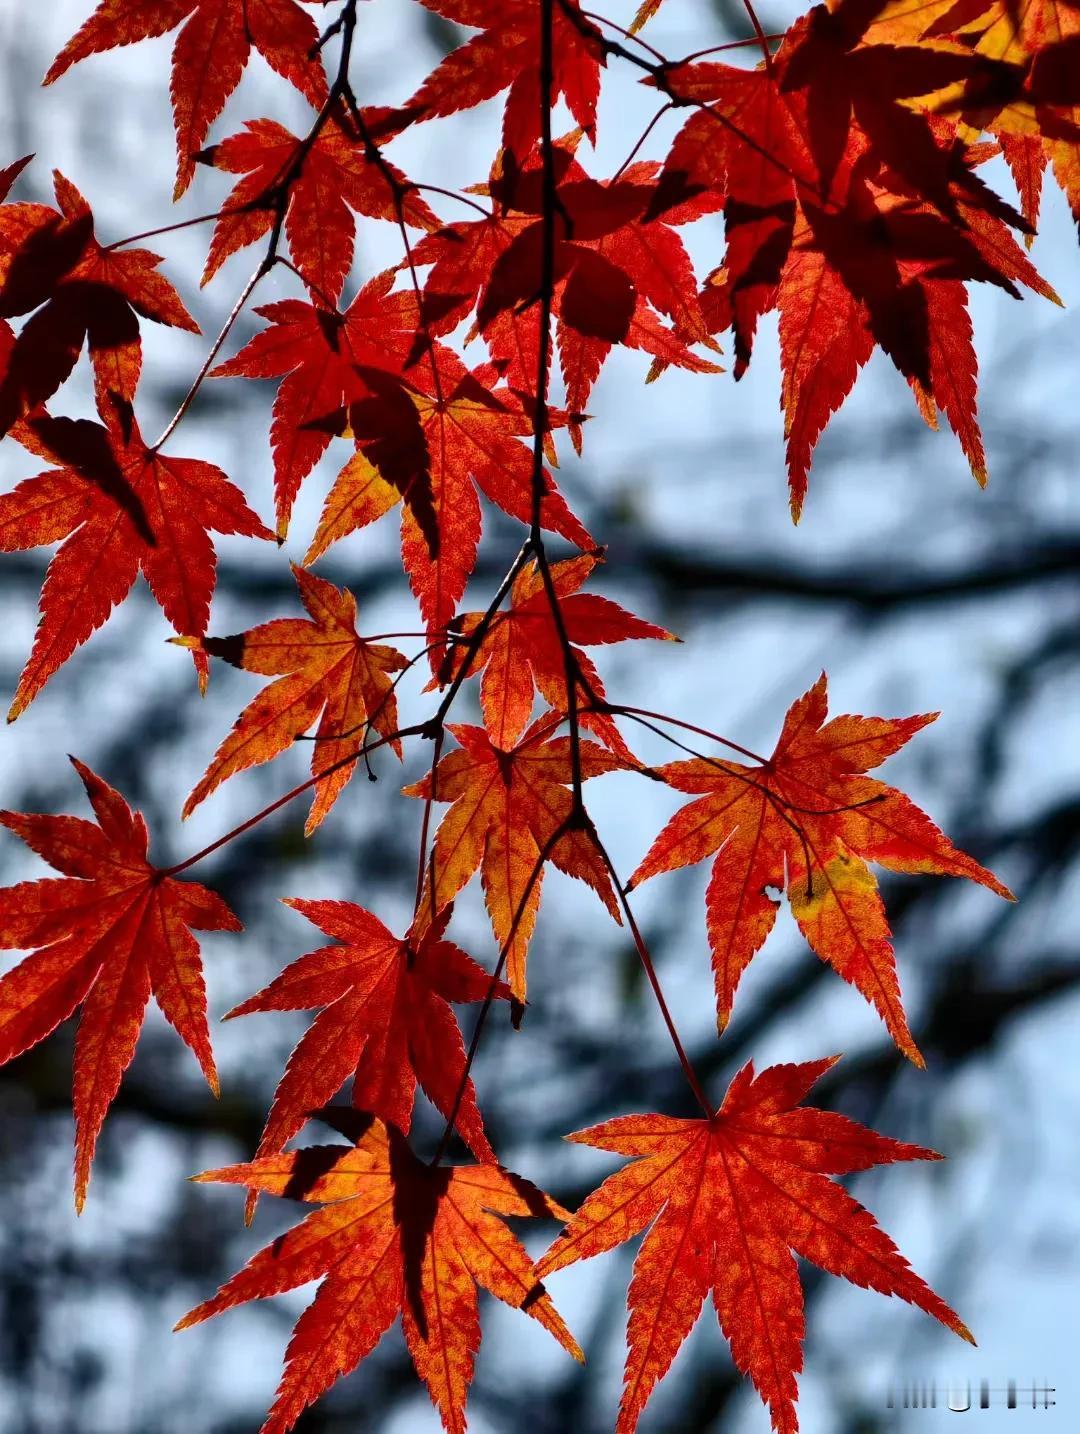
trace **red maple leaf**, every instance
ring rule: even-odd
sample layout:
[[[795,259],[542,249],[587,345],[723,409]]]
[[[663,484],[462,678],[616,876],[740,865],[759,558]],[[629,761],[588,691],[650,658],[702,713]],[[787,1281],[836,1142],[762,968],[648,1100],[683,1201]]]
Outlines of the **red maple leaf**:
[[[96,1142],[108,1109],[133,1055],[151,991],[164,1015],[195,1054],[215,1095],[219,1088],[207,1029],[206,1002],[199,948],[191,930],[240,931],[242,926],[223,900],[203,885],[175,879],[147,861],[148,835],[142,814],[133,813],[121,795],[75,758],[71,758],[93,807],[97,824],[75,817],[0,812],[0,821],[64,876],[19,884],[3,890],[0,943],[6,949],[35,950],[0,980],[0,1062],[7,1062],[45,1038],[83,1003],[74,1051],[75,1195],[77,1209],[83,1208]]]
[[[444,914],[420,937],[397,938],[374,914],[350,902],[285,899],[287,903],[338,942],[299,957],[264,989],[229,1012],[229,1018],[254,1012],[322,1009],[293,1052],[278,1086],[256,1155],[277,1155],[317,1109],[331,1101],[351,1074],[353,1106],[379,1117],[406,1135],[410,1131],[417,1083],[447,1120],[462,1090],[455,1126],[477,1160],[495,1160],[466,1070],[464,1045],[449,1003],[510,997],[510,990],[443,935],[450,912]]]
[[[202,654],[217,656],[242,669],[277,678],[243,710],[183,807],[184,818],[227,778],[282,753],[319,718],[311,760],[312,775],[337,767],[317,783],[315,799],[304,831],[309,835],[321,824],[354,772],[356,763],[337,766],[361,750],[370,729],[389,737],[397,728],[397,707],[390,673],[407,668],[406,659],[393,648],[367,642],[355,633],[356,607],[354,596],[294,564],[291,568],[310,619],[277,619],[231,637],[176,640]],[[391,743],[400,757],[400,742]]]
[[[727,248],[723,269],[710,276],[712,329],[734,329],[737,379],[749,364],[757,321],[768,310],[779,308],[785,425],[793,517],[802,511],[812,450],[832,414],[839,408],[876,344],[881,346],[909,382],[924,417],[934,426],[939,407],[954,427],[977,480],[986,481],[985,459],[976,413],[976,364],[964,285],[971,281],[990,282],[1019,298],[1018,282],[1057,301],[1010,234],[1009,225],[1027,226],[973,171],[978,157],[961,143],[953,124],[917,113],[902,102],[950,79],[1009,72],[1010,67],[949,50],[914,51],[915,58],[885,45],[855,49],[821,6],[791,29],[770,70],[746,71],[713,62],[677,67],[668,78],[677,95],[701,105],[677,137],[661,175],[655,210],[709,193],[723,197]]]
[[[643,162],[629,166],[616,180],[601,183],[588,175],[573,156],[573,142],[563,141],[554,149],[558,202],[554,268],[553,311],[558,321],[556,336],[575,445],[580,448],[580,423],[591,389],[614,343],[649,352],[662,367],[672,364],[697,372],[718,371],[715,364],[696,355],[688,344],[711,341],[695,291],[691,261],[673,225],[689,222],[717,207],[716,197],[702,192],[658,218],[651,214],[657,166]],[[495,206],[490,218],[454,223],[422,239],[413,252],[416,265],[433,265],[423,290],[424,311],[432,332],[447,333],[476,308],[476,324],[511,385],[525,393],[535,388],[543,248],[543,173],[538,150],[520,168],[513,155],[504,154],[488,187]]]
[[[326,1278],[294,1328],[278,1393],[260,1434],[287,1434],[306,1407],[369,1354],[400,1312],[403,1331],[415,1369],[427,1387],[448,1434],[464,1434],[466,1398],[481,1337],[477,1303],[477,1285],[540,1322],[576,1359],[584,1358],[537,1277],[530,1258],[499,1216],[565,1217],[567,1213],[534,1185],[494,1164],[448,1167],[421,1163],[398,1132],[373,1119],[354,1147],[318,1146],[207,1172],[195,1177],[325,1205],[261,1251],[212,1298],[186,1315],[176,1328],[187,1328],[228,1308]]]
[[[526,956],[540,901],[543,867],[547,860],[593,887],[615,920],[621,919],[605,863],[587,831],[571,827],[572,799],[567,785],[572,779],[570,739],[550,735],[562,719],[548,717],[533,724],[515,745],[505,751],[493,745],[483,728],[460,724],[447,726],[461,748],[446,755],[424,779],[403,789],[408,796],[453,803],[436,832],[415,929],[422,934],[480,868],[485,898],[496,941],[505,955],[509,984],[517,1000],[524,1002]],[[594,743],[580,742],[580,766],[582,780],[625,767],[625,761]]]
[[[174,198],[182,196],[194,174],[194,157],[240,80],[253,47],[317,109],[326,101],[328,90],[322,63],[315,51],[319,36],[314,22],[294,0],[102,0],[97,9],[62,49],[43,81],[49,85],[74,64],[87,56],[167,33],[185,22],[173,48],[171,90],[178,156],[178,169]]]
[[[568,701],[565,663],[560,634],[543,580],[535,563],[528,564],[516,578],[510,592],[510,608],[494,615],[469,665],[468,676],[482,671],[480,700],[486,728],[493,744],[505,751],[514,745],[529,721],[537,688],[547,703],[559,713],[567,712]],[[634,615],[608,599],[578,592],[600,559],[594,555],[584,555],[551,565],[552,586],[558,598],[562,626],[588,690],[582,686],[579,696],[580,725],[590,729],[623,758],[632,760],[609,714],[585,710],[593,697],[603,700],[606,692],[597,670],[578,644],[595,645],[647,638],[678,641],[671,633]],[[469,638],[485,620],[484,612],[461,613],[455,625],[464,640],[451,648],[438,679],[440,686],[453,679],[463,666]]]
[[[248,119],[242,132],[201,153],[199,159],[231,174],[244,175],[229,195],[215,225],[202,281],[206,285],[228,258],[271,232],[281,197],[280,185],[289,180],[284,233],[295,264],[322,304],[336,304],[353,261],[356,227],[353,211],[373,219],[390,219],[422,229],[437,228],[437,220],[415,189],[386,158],[378,164],[343,114],[326,120],[312,146],[271,119]],[[299,155],[301,168],[293,173]]]
[[[0,434],[7,432],[15,421],[51,397],[72,372],[85,341],[88,348],[99,407],[113,395],[130,402],[134,397],[142,365],[138,316],[198,334],[199,328],[170,283],[156,270],[162,258],[145,249],[103,247],[95,237],[92,213],[84,198],[58,170],[53,173],[58,209],[35,203],[13,203],[0,206],[0,316],[30,315],[16,339],[1,317],[0,330],[7,336],[4,371],[0,381]]]
[[[517,392],[500,382],[501,367],[488,364],[470,371],[455,352],[443,344],[416,347],[419,318],[415,294],[390,288],[394,275],[384,272],[367,284],[344,314],[289,300],[259,310],[271,322],[237,356],[214,371],[218,376],[283,377],[275,402],[271,439],[274,450],[279,533],[284,533],[298,488],[335,435],[351,435],[359,450],[334,481],[304,563],[311,564],[339,539],[372,523],[403,501],[402,546],[406,570],[433,635],[450,622],[474,566],[481,533],[481,512],[477,489],[511,516],[527,524],[532,517],[533,459],[528,444],[534,418]],[[584,549],[594,547],[593,539],[566,506],[545,468],[541,523]],[[553,426],[566,420],[553,408],[547,417]]]
[[[542,6],[539,0],[421,0],[427,9],[456,24],[483,29],[445,57],[398,113],[399,122],[417,122],[466,110],[509,89],[503,120],[503,147],[517,154],[527,153],[540,134],[541,87],[540,71]],[[596,109],[604,54],[599,34],[572,0],[553,11],[551,105],[562,97],[578,125],[592,141],[595,137]]]
[[[475,565],[481,533],[481,510],[477,490],[523,525],[531,523],[533,500],[533,454],[526,440],[532,432],[534,418],[517,392],[499,382],[499,368],[489,364],[470,371],[454,351],[438,343],[421,356],[402,381],[418,428],[419,448],[403,418],[395,429],[399,444],[392,452],[393,467],[382,462],[378,449],[362,441],[359,431],[370,405],[379,406],[380,397],[349,405],[348,424],[361,443],[360,453],[341,471],[330,492],[305,562],[311,563],[335,541],[376,520],[403,500],[402,555],[411,586],[433,638],[449,624]],[[594,548],[594,540],[566,505],[547,469],[542,470],[541,524],[582,548]],[[551,424],[561,423],[563,415],[556,409],[547,415]],[[433,668],[438,665],[440,650],[432,655]]]
[[[692,1328],[709,1293],[736,1366],[750,1377],[768,1407],[776,1434],[796,1434],[796,1375],[802,1367],[804,1301],[793,1253],[853,1283],[912,1302],[971,1343],[975,1341],[959,1318],[917,1275],[867,1211],[828,1176],[899,1161],[940,1159],[934,1151],[888,1139],[839,1115],[797,1106],[811,1086],[835,1062],[836,1058],[767,1068],[757,1077],[750,1062],[736,1075],[722,1104],[710,1119],[675,1119],[659,1114],[625,1116],[575,1133],[569,1140],[637,1158],[589,1196],[536,1268],[541,1277],[613,1248],[651,1226],[636,1259],[629,1294],[628,1353],[616,1434],[632,1434],[649,1397]]]
[[[295,300],[278,301],[255,310],[269,322],[236,356],[215,368],[212,377],[282,378],[275,397],[270,435],[274,464],[278,536],[286,536],[292,507],[300,487],[334,437],[327,417],[342,410],[350,400],[362,398],[367,391],[361,374],[369,367],[402,373],[416,336],[419,307],[411,290],[392,290],[394,273],[389,271],[375,276],[362,288],[343,314],[323,306]]]
[[[771,931],[778,906],[768,889],[786,890],[792,913],[812,949],[859,989],[878,1010],[898,1047],[916,1064],[923,1064],[903,1011],[886,913],[867,861],[893,871],[963,876],[1011,899],[1011,894],[987,869],[956,848],[916,805],[899,791],[862,774],[898,750],[937,713],[892,720],[846,715],[828,721],[825,674],[791,706],[773,756],[759,767],[705,757],[671,763],[657,772],[678,791],[703,795],[680,810],[657,837],[630,884],[717,855],[706,896],[707,925],[716,984],[719,1029],[726,1027],[740,976]]]
[[[129,405],[111,402],[102,411],[106,426],[83,420],[39,416],[20,426],[19,438],[31,451],[59,466],[20,482],[12,492],[0,497],[0,551],[17,551],[65,540],[49,564],[40,600],[41,619],[8,716],[13,721],[62,664],[96,630],[127,595],[141,569],[167,619],[180,634],[198,637],[205,633],[215,580],[215,554],[209,531],[273,539],[237,489],[217,467],[199,460],[166,457],[144,443]],[[206,654],[195,651],[196,669],[204,681],[207,665]]]
[[[377,164],[343,111],[327,119],[311,145],[270,119],[246,121],[245,130],[205,150],[199,157],[216,168],[242,176],[227,198],[214,230],[202,282],[207,283],[226,258],[269,234],[274,226],[283,182],[290,179],[283,227],[295,265],[323,305],[336,304],[352,263],[355,240],[354,211],[369,217],[402,222],[425,230],[437,227],[437,219],[412,185],[384,158]]]

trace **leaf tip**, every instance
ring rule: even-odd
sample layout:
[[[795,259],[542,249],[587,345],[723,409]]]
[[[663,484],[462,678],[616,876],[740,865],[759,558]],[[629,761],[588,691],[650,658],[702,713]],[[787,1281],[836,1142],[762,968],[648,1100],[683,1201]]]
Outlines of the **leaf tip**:
[[[998,896],[1014,904],[1018,902],[1019,898],[987,868],[980,868],[984,876],[977,878],[981,884]]]
[[[104,785],[92,770],[75,755],[68,752],[67,756],[70,763],[79,777],[89,796],[94,788]]]

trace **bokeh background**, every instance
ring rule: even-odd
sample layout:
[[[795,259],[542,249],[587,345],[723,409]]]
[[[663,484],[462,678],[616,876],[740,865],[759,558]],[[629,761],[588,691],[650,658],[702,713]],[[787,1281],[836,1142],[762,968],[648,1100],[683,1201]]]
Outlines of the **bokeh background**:
[[[806,1434],[951,1429],[954,1413],[887,1409],[891,1382],[1053,1384],[1055,1408],[968,1414],[980,1430],[1078,1426],[1074,1341],[1080,1234],[1078,1186],[1080,798],[1080,478],[1077,474],[1080,256],[1065,204],[1051,185],[1034,257],[1067,306],[980,292],[974,302],[991,485],[979,492],[951,435],[926,431],[899,376],[877,355],[820,446],[805,517],[796,531],[786,514],[775,326],[766,322],[748,377],[667,375],[646,390],[641,355],[616,354],[595,391],[584,459],[567,454],[561,480],[572,505],[610,550],[600,589],[682,635],[685,645],[628,645],[599,658],[609,690],[769,750],[787,705],[827,667],[833,711],[944,713],[885,771],[1020,895],[1016,907],[952,881],[885,879],[910,1020],[930,1067],[923,1075],[900,1060],[868,1006],[810,954],[787,916],[742,984],[732,1028],[716,1042],[702,907],[706,867],[650,882],[635,900],[677,1019],[716,1099],[739,1064],[846,1053],[818,1090],[823,1104],[948,1154],[947,1163],[866,1174],[852,1184],[920,1271],[973,1327],[981,1347],[972,1351],[920,1313],[804,1269],[810,1326],[799,1416]],[[289,1327],[311,1291],[241,1310],[176,1337],[171,1324],[295,1215],[284,1202],[262,1201],[254,1230],[244,1230],[238,1192],[186,1184],[188,1173],[248,1156],[302,1017],[252,1016],[214,1031],[225,1095],[214,1102],[173,1032],[153,1013],[107,1124],[84,1217],[71,1210],[70,1026],[0,1073],[0,1429],[11,1434],[243,1434],[257,1429],[276,1383]],[[73,749],[147,813],[158,862],[179,859],[303,778],[308,748],[231,781],[181,829],[180,803],[260,678],[216,666],[206,700],[142,585],[0,741],[0,804],[17,810],[82,811],[83,794],[63,754]],[[564,1132],[629,1109],[690,1113],[681,1075],[629,944],[584,889],[552,872],[530,964],[530,1011],[520,1034],[493,1020],[475,1073],[491,1134],[505,1162],[572,1204],[615,1167],[611,1158],[561,1144]],[[108,239],[215,208],[226,178],[203,170],[182,207],[170,208],[173,156],[167,89],[170,38],[88,61],[45,92],[37,79],[88,11],[88,0],[0,1],[0,160],[38,151],[18,195],[48,201],[54,164],[84,189]],[[315,839],[305,843],[299,805],[218,854],[197,873],[229,898],[248,929],[203,941],[212,1012],[220,1014],[318,940],[279,896],[337,896],[369,905],[391,925],[407,919],[420,808],[396,797],[400,776],[391,758],[372,784],[359,775]],[[578,1370],[535,1325],[489,1301],[470,1415],[480,1433],[597,1434],[612,1427],[619,1392],[630,1249],[553,1278],[551,1290],[590,1355]],[[765,1434],[769,1422],[707,1312],[641,1424],[649,1434]],[[169,451],[218,461],[265,517],[272,509],[267,431],[272,385],[207,384]],[[300,1421],[298,1434],[426,1434],[439,1428],[395,1329],[365,1364]],[[302,556],[342,444],[305,486],[284,551],[223,539],[212,631],[225,634],[298,608],[286,561]],[[460,34],[407,0],[362,6],[354,78],[364,102],[402,100]],[[366,632],[415,627],[392,518],[336,547],[317,571],[356,592]],[[497,134],[498,102],[400,140],[391,155],[412,177],[454,187],[484,179]],[[629,872],[678,800],[655,785],[616,775],[590,784],[594,815],[621,869]],[[148,327],[139,414],[147,432],[162,428],[202,360],[206,341]],[[196,287],[208,234],[198,227],[154,242],[208,335],[216,331],[256,258],[233,260],[206,291]],[[0,690],[10,692],[31,643],[44,552],[0,561]],[[672,57],[747,33],[735,0],[670,0],[647,34]],[[655,104],[632,73],[607,80],[595,173],[607,174],[623,160]],[[304,103],[256,58],[214,136],[263,113],[306,128]],[[510,524],[489,511],[473,606],[482,604],[518,541]],[[400,259],[394,227],[363,222],[355,281]],[[487,922],[473,890],[454,915],[460,941],[492,959]],[[702,274],[720,260],[718,217],[686,233]],[[0,848],[4,883],[43,874],[11,837]],[[11,443],[0,451],[5,490],[35,466]],[[54,411],[89,413],[85,377],[66,387]],[[795,13],[774,0],[761,13],[767,30],[781,29]],[[259,290],[262,303],[294,291],[281,270]],[[402,689],[406,719],[427,710],[417,682]],[[676,756],[644,733],[630,733],[645,758]],[[668,118],[645,153],[660,156],[675,127]],[[418,1138],[431,1139],[440,1122],[421,1110]],[[524,1233],[536,1251],[555,1230]],[[257,327],[245,317],[229,352]]]

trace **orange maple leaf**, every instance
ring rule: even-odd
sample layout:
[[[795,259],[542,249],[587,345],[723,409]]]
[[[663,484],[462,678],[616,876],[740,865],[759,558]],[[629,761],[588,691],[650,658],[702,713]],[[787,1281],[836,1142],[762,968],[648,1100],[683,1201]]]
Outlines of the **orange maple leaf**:
[[[113,395],[130,402],[134,398],[142,365],[138,316],[197,334],[200,330],[171,284],[157,270],[162,257],[142,248],[106,248],[96,240],[92,213],[84,197],[58,170],[53,173],[58,209],[35,203],[13,203],[0,206],[0,316],[30,315],[16,339],[1,318],[8,350],[0,387],[0,434],[6,433],[17,419],[51,397],[72,372],[83,347],[87,343],[99,408]]]
[[[915,9],[892,0],[876,13],[862,36],[869,45],[916,46],[919,53],[946,40],[971,48],[974,54],[1014,65],[1017,81],[997,93],[973,94],[964,85],[923,93],[920,108],[957,113],[965,125],[993,133],[1014,176],[1027,220],[1034,226],[1038,219],[1043,178],[1048,162],[1068,201],[1074,218],[1080,221],[1080,12],[1066,0],[1027,0],[1020,5],[1001,0],[927,0]]]
[[[571,828],[572,798],[567,785],[572,779],[570,738],[550,735],[563,719],[548,717],[535,722],[508,751],[494,746],[483,728],[461,724],[447,726],[461,748],[443,757],[433,772],[403,790],[408,796],[454,803],[441,821],[433,843],[415,929],[421,935],[480,868],[487,908],[500,950],[505,951],[508,980],[515,997],[524,1002],[526,956],[540,901],[543,866],[548,859],[565,873],[587,882],[596,892],[617,922],[622,920],[604,861],[586,830]],[[581,779],[624,768],[627,762],[593,742],[580,742]]]
[[[171,88],[179,167],[173,198],[180,198],[194,174],[194,157],[243,75],[253,45],[277,73],[294,85],[316,109],[321,107],[329,94],[322,63],[316,52],[318,33],[315,23],[294,0],[104,0],[60,52],[43,81],[49,85],[74,64],[92,54],[168,33],[186,20],[173,48]]]
[[[867,861],[897,872],[942,874],[968,878],[1011,900],[1011,893],[988,870],[956,848],[919,808],[899,791],[862,774],[901,748],[917,731],[936,719],[937,713],[892,720],[846,715],[828,721],[825,675],[790,708],[773,756],[759,767],[704,758],[675,762],[657,770],[678,791],[704,794],[680,810],[657,837],[629,884],[717,855],[706,895],[706,919],[716,985],[719,1030],[727,1025],[740,976],[771,930],[778,906],[768,889],[786,890],[791,910],[810,946],[875,1006],[900,1050],[919,1066],[923,1063],[904,1014],[885,909]]]
[[[629,1297],[628,1353],[616,1434],[632,1434],[656,1383],[665,1375],[709,1293],[736,1366],[750,1377],[769,1410],[776,1434],[796,1434],[796,1375],[803,1365],[804,1301],[793,1253],[851,1282],[914,1303],[971,1343],[975,1342],[955,1313],[916,1275],[870,1213],[827,1176],[899,1161],[941,1159],[934,1151],[886,1138],[837,1114],[797,1107],[811,1086],[838,1057],[800,1064],[772,1066],[756,1076],[751,1062],[736,1075],[721,1106],[710,1119],[674,1119],[658,1114],[626,1116],[577,1132],[569,1140],[637,1158],[589,1196],[536,1268],[541,1277],[613,1248],[651,1226],[635,1262]]]
[[[219,1088],[207,1027],[206,1002],[199,948],[191,930],[238,931],[243,927],[223,900],[203,885],[174,879],[147,861],[148,835],[143,816],[132,811],[122,796],[78,760],[72,758],[95,813],[96,824],[78,817],[0,812],[0,821],[64,876],[22,883],[3,890],[0,943],[5,949],[36,949],[0,980],[0,1062],[7,1062],[45,1038],[83,1002],[74,1051],[75,1195],[77,1209],[83,1208],[96,1142],[108,1109],[134,1053],[147,1001],[152,991],[162,1012],[194,1053],[215,1095]]]
[[[351,1073],[353,1106],[376,1115],[406,1135],[410,1131],[417,1083],[447,1120],[462,1088],[455,1124],[477,1160],[494,1161],[466,1067],[464,1043],[448,1003],[510,997],[510,990],[454,944],[442,938],[450,912],[443,913],[421,938],[397,937],[372,913],[350,902],[290,899],[285,902],[339,942],[299,957],[265,988],[228,1013],[228,1018],[258,1012],[323,1008],[294,1050],[276,1091],[256,1155],[278,1154],[314,1111],[332,1100]]]
[[[61,466],[20,482],[12,492],[0,497],[0,551],[17,551],[65,540],[49,564],[40,600],[41,619],[7,719],[14,721],[55,672],[127,596],[141,568],[169,623],[180,633],[197,637],[205,632],[215,580],[215,554],[209,531],[273,539],[239,491],[217,467],[199,460],[166,457],[143,441],[129,404],[111,402],[102,410],[106,425],[41,415],[20,425],[16,435],[30,451]],[[208,666],[204,652],[193,652],[201,682]]]
[[[291,568],[310,619],[276,619],[234,636],[176,639],[182,645],[218,657],[244,670],[278,677],[243,710],[183,807],[184,818],[226,779],[252,766],[273,760],[321,716],[311,757],[313,776],[360,752],[370,728],[389,737],[397,728],[397,707],[390,673],[407,668],[406,659],[394,648],[365,641],[355,633],[356,605],[353,595],[293,564]],[[319,781],[305,829],[308,836],[320,825],[355,771],[355,763],[339,766]],[[390,743],[400,757],[400,742]]]
[[[313,144],[307,144],[278,123],[268,119],[246,121],[245,130],[203,151],[199,158],[218,169],[243,176],[233,188],[216,223],[202,282],[207,283],[227,257],[258,241],[274,228],[279,185],[289,176],[299,153],[303,160],[290,186],[283,227],[295,265],[323,304],[336,304],[352,263],[355,240],[353,210],[368,217],[399,221],[425,230],[437,227],[437,219],[417,191],[386,159],[376,164],[362,140],[353,133],[351,120],[341,111],[326,121]]]
[[[559,633],[541,575],[534,561],[523,568],[510,590],[510,607],[494,616],[468,667],[469,677],[482,671],[480,700],[486,728],[494,745],[505,750],[516,742],[531,716],[536,688],[553,709],[565,714],[568,699],[564,656]],[[596,698],[603,699],[606,693],[599,675],[588,656],[576,644],[595,645],[647,638],[678,641],[671,633],[632,614],[611,600],[578,592],[600,559],[594,555],[584,555],[551,565],[552,584],[558,597],[562,624],[584,678]],[[453,679],[463,666],[469,639],[486,617],[480,611],[460,614],[455,625],[465,640],[451,648],[438,680],[441,685]],[[581,710],[579,721],[624,758],[632,760],[609,714]],[[591,699],[583,688],[579,697],[579,710]]]
[[[408,1350],[449,1434],[464,1434],[466,1398],[481,1337],[477,1299],[478,1285],[541,1323],[575,1359],[584,1358],[539,1280],[529,1256],[499,1216],[565,1217],[567,1212],[529,1182],[493,1164],[447,1167],[421,1163],[398,1132],[370,1118],[355,1147],[318,1146],[207,1172],[195,1179],[233,1184],[309,1202],[329,1202],[257,1254],[210,1299],[183,1317],[176,1329],[187,1328],[237,1304],[277,1294],[326,1276],[314,1299],[295,1325],[277,1397],[260,1434],[286,1434],[309,1405],[371,1352],[400,1311]]]

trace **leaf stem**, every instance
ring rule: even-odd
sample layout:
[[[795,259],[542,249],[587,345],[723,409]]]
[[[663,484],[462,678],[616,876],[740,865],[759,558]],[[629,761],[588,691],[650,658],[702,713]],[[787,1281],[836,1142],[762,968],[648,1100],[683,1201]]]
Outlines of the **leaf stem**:
[[[110,252],[144,240],[177,232],[205,223],[250,212],[261,205],[260,200],[253,200],[231,209],[222,208],[218,210],[153,228],[115,241],[103,247],[105,252]]]
[[[381,736],[377,740],[338,760],[292,789],[258,812],[185,860],[160,872],[161,877],[174,877],[187,870],[256,826],[280,809],[315,786],[326,777],[380,748],[402,738],[425,735],[426,724],[415,724]]]
[[[711,1120],[713,1112],[696,1071],[684,1047],[665,997],[649,950],[630,905],[625,887],[605,846],[590,821],[588,833],[614,884],[634,944],[691,1091],[706,1117]]]
[[[733,50],[760,45],[759,37],[755,35],[750,37],[705,48],[682,57],[678,64],[684,65],[694,62],[712,54],[723,53]],[[766,40],[772,43],[780,42],[784,39],[784,35],[780,33],[773,33],[765,36]]]
[[[530,534],[525,540],[512,562],[479,622],[465,643],[460,665],[441,701],[431,725],[442,725],[463,683],[470,674],[469,670],[491,626],[495,616],[517,577],[535,548]]]
[[[473,198],[458,191],[427,182],[413,182],[411,187],[419,191],[433,193],[456,201],[472,208],[485,219],[489,220],[493,217],[491,212],[486,209]]]
[[[754,8],[752,0],[743,0],[744,7],[749,18],[762,53],[766,73],[771,76],[773,72],[773,58],[766,35]]]
[[[445,1155],[469,1081],[471,1070],[477,1054],[484,1026],[493,1004],[496,992],[512,945],[546,861],[557,843],[570,829],[569,818],[559,824],[549,836],[541,849],[517,906],[506,938],[503,943],[472,1033],[463,1070],[441,1139],[429,1163],[432,1167],[437,1166]]]
[[[627,156],[612,176],[610,183],[617,181],[633,161],[661,118],[674,107],[669,99],[652,117]]]
[[[675,726],[716,742],[763,766],[768,766],[768,760],[753,751],[718,734],[695,724],[648,709],[620,704],[604,703],[604,708],[615,715],[638,716]]]
[[[580,14],[595,24],[606,26],[627,40],[638,45],[652,56],[660,66],[668,63],[663,54],[637,33],[606,17],[592,11],[581,9]]]
[[[197,396],[217,357],[255,288],[265,275],[274,267],[275,259],[265,255],[246,283],[205,358],[200,369],[170,421],[151,448],[151,452],[158,452],[164,445],[183,419]]]
[[[878,804],[887,799],[884,791],[854,802],[831,807],[811,807],[794,803],[768,786],[712,757],[700,752],[666,733],[643,715],[643,709],[615,706],[606,703],[601,705],[601,710],[629,716],[681,750],[730,776],[759,788],[773,801],[778,803],[788,811],[802,815],[823,816],[837,815]],[[726,740],[669,717],[657,717],[681,727],[688,727],[721,742]],[[766,769],[770,765],[762,759],[755,758]]]
[[[438,770],[445,738],[445,729],[441,724],[434,741],[430,766],[430,786],[425,799],[420,833],[414,904],[414,917],[419,911],[424,888],[425,876],[429,869],[428,848],[432,809],[437,797]],[[435,901],[434,849],[432,849],[430,861],[430,877],[433,908]],[[432,920],[437,913],[433,909]]]

